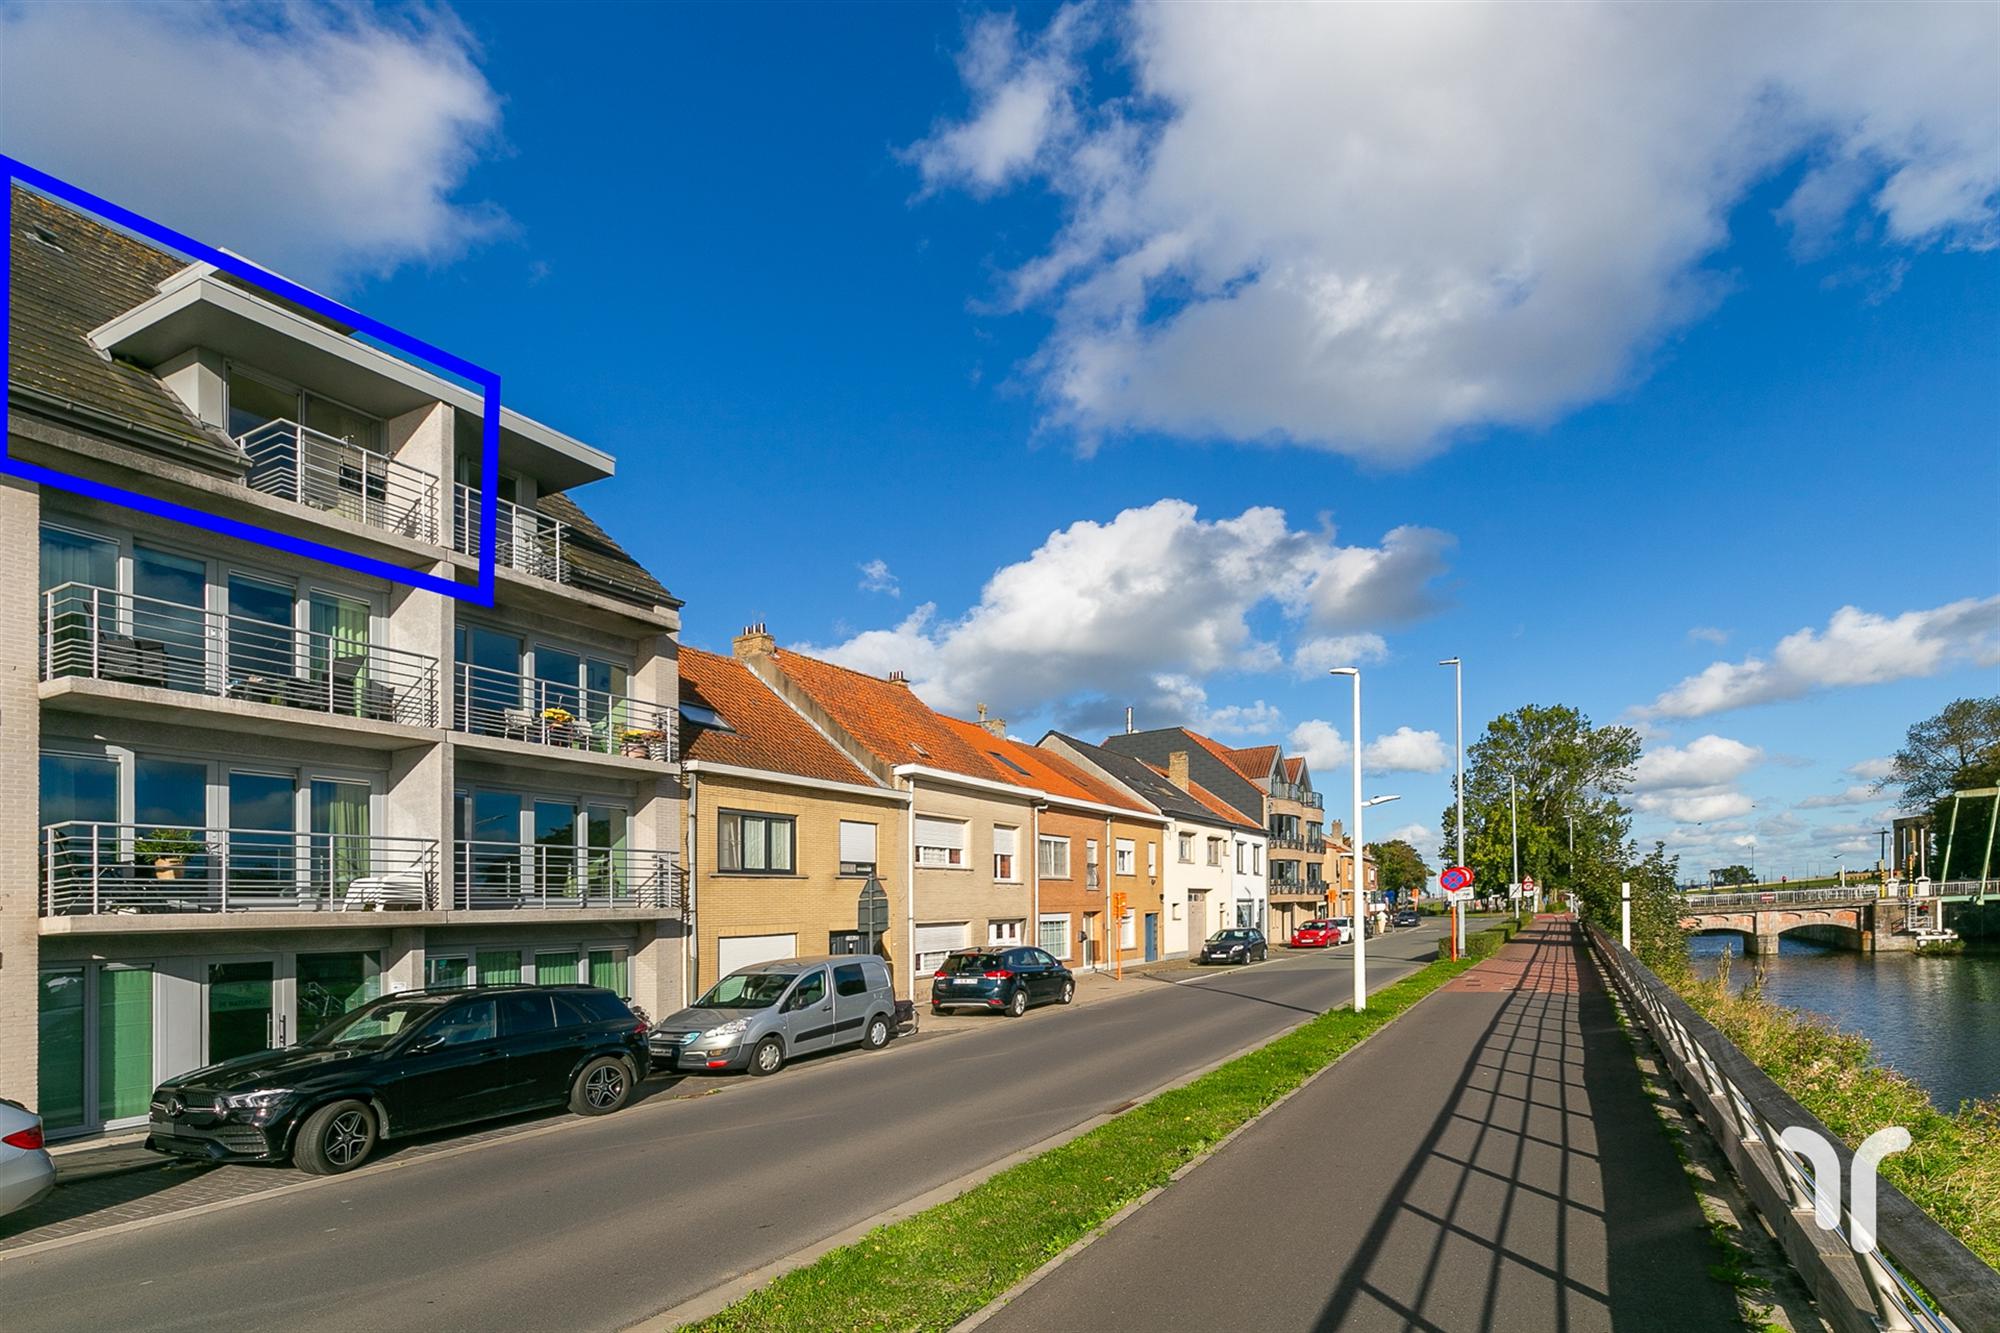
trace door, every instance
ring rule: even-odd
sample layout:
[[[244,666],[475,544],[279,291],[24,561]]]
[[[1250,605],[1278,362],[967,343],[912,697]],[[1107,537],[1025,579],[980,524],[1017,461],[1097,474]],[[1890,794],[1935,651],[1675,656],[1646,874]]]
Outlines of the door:
[[[575,806],[568,802],[538,800],[533,803],[534,837],[534,882],[537,897],[544,902],[575,898],[577,894],[579,866],[578,846],[579,818]]]
[[[1008,969],[1018,974],[1031,1003],[1042,1003],[1052,998],[1055,984],[1053,974],[1043,962],[1039,951],[1023,948],[1009,951],[1006,956]]]
[[[1148,913],[1144,916],[1144,960],[1149,962],[1157,960],[1159,956],[1159,913]]]
[[[453,1004],[429,1024],[407,1045],[395,1079],[382,1091],[396,1132],[460,1123],[492,1114],[501,1103],[508,1072],[499,1033],[496,998],[480,997]]]
[[[140,684],[200,692],[210,688],[205,614],[207,569],[206,562],[136,545],[133,554],[132,609],[126,632],[132,637],[125,654],[106,654],[121,663],[121,678]]]
[[[588,805],[585,810],[587,866],[583,886],[589,905],[600,905],[617,901],[625,897],[631,890],[626,861],[628,815],[624,808],[606,805]]]
[[[464,729],[485,734],[511,735],[518,739],[530,739],[539,725],[539,718],[530,712],[523,696],[525,683],[520,676],[521,646],[519,638],[476,626],[461,626],[458,632],[459,681],[457,690]]]
[[[118,767],[109,758],[44,752],[39,759],[42,873],[46,887],[45,913],[52,914],[104,912],[118,905],[123,893],[125,871],[118,829]]]
[[[835,1044],[848,1044],[862,1039],[873,998],[861,963],[837,963],[832,969],[835,1011]]]
[[[589,1035],[589,1028],[558,1027],[554,1002],[546,992],[496,996],[507,1068],[497,1111],[501,1113],[561,1102],[568,1096],[570,1073]]]
[[[212,1064],[287,1044],[288,1037],[277,1006],[275,958],[209,962],[207,966],[206,1031],[206,1063]]]
[[[226,820],[224,880],[229,908],[298,908],[301,904],[297,840],[297,782],[293,776],[237,771],[228,774],[228,815]]]
[[[294,627],[295,602],[292,588],[240,574],[231,574],[227,587],[227,674],[231,695],[259,702],[278,704],[309,703],[305,682],[297,678],[296,661],[297,637]]]
[[[518,906],[521,895],[523,850],[521,844],[523,805],[520,794],[480,789],[470,799],[469,838],[463,848],[462,906],[501,908]]]
[[[315,778],[310,783],[311,862],[308,885],[312,898],[328,906],[343,905],[353,882],[371,875],[370,813],[372,791],[369,783]]]
[[[788,1053],[798,1054],[827,1049],[834,1044],[836,1025],[834,1001],[825,968],[817,968],[799,978],[784,1002]]]

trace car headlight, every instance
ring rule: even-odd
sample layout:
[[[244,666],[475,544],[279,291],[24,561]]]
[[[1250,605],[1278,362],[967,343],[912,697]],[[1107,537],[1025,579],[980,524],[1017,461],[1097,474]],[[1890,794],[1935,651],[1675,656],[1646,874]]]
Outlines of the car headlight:
[[[269,1109],[292,1095],[292,1089],[260,1089],[245,1093],[220,1095],[216,1100],[216,1108],[221,1111],[252,1111]]]
[[[737,1019],[716,1026],[690,1038],[690,1043],[697,1041],[714,1044],[740,1036],[749,1026],[747,1019]]]

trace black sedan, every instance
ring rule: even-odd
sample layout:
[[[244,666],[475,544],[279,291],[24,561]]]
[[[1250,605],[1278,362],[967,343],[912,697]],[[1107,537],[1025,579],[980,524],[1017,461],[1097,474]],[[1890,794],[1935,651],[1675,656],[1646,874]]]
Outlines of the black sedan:
[[[292,1161],[309,1174],[335,1174],[358,1167],[383,1140],[564,1103],[578,1115],[601,1115],[620,1109],[649,1069],[645,1022],[611,991],[580,985],[433,990],[390,995],[362,1005],[298,1045],[249,1055],[190,1072],[160,1085],[151,1097],[148,1149],[211,1161]]]
[[[1253,928],[1234,928],[1218,931],[1205,942],[1193,961],[1199,964],[1222,963],[1245,963],[1265,960],[1268,954],[1267,939],[1261,931]]]
[[[1395,913],[1393,923],[1396,928],[1405,928],[1414,927],[1420,924],[1419,914],[1415,910],[1404,909]]]
[[[973,1007],[1020,1017],[1031,1006],[1044,1003],[1071,1004],[1075,993],[1074,974],[1051,955],[1038,947],[967,949],[947,954],[934,974],[931,1007],[935,1015],[954,1007]]]

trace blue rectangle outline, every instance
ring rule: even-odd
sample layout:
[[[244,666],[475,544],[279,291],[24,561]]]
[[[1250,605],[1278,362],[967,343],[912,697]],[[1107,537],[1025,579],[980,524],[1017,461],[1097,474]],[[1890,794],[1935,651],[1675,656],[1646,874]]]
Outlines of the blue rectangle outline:
[[[499,375],[234,255],[205,244],[2,153],[0,165],[9,186],[11,230],[11,186],[15,179],[144,237],[239,276],[274,294],[376,337],[406,353],[474,382],[482,392],[482,455],[478,583],[472,586],[252,524],[13,458],[0,431],[0,472],[408,585],[491,607],[495,599],[500,390]],[[11,239],[0,250],[0,361],[11,361]],[[8,379],[0,375],[0,420],[9,417]],[[451,504],[451,478],[440,478],[440,505]]]

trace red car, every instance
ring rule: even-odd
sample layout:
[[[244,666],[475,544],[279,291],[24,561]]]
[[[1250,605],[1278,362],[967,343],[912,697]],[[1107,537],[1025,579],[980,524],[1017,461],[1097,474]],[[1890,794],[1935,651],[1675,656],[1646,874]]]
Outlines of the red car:
[[[1314,920],[1306,923],[1295,930],[1289,941],[1289,948],[1324,948],[1337,946],[1344,941],[1345,932],[1342,926],[1331,920]]]

